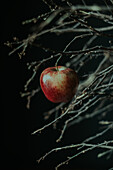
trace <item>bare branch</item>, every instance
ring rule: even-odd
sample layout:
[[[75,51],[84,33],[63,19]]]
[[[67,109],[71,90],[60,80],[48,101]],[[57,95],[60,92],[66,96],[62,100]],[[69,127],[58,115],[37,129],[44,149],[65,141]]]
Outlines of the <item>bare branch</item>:
[[[48,57],[35,61],[29,62],[27,63],[28,69],[32,69],[32,73],[31,77],[27,80],[24,86],[24,92],[21,93],[21,97],[27,97],[27,102],[26,107],[30,109],[31,98],[40,91],[40,87],[29,91],[29,87],[32,81],[34,80],[41,65],[47,66],[49,60],[51,64],[54,60],[55,66],[59,64],[60,61],[63,61],[62,65],[73,68],[77,72],[79,79],[79,85],[78,90],[76,94],[70,103],[61,103],[56,106],[48,111],[44,112],[44,119],[49,119],[53,113],[55,115],[52,121],[49,121],[49,123],[31,133],[33,135],[38,133],[53,125],[57,128],[57,124],[60,128],[61,132],[56,142],[60,142],[63,138],[66,131],[69,127],[84,120],[87,121],[87,120],[97,116],[100,118],[98,121],[100,127],[103,126],[101,131],[97,129],[96,130],[95,134],[89,135],[87,134],[88,137],[79,144],[74,144],[66,146],[58,147],[51,150],[38,160],[38,162],[44,159],[49,155],[55,152],[63,150],[75,148],[75,154],[69,157],[56,166],[56,169],[67,163],[73,159],[94,149],[98,148],[103,150],[96,156],[99,158],[106,156],[107,159],[110,158],[113,152],[113,139],[107,140],[105,136],[109,131],[113,129],[113,121],[106,118],[106,115],[109,116],[113,109],[113,43],[113,31],[113,0],[106,1],[102,1],[104,5],[87,5],[85,1],[82,0],[83,5],[74,5],[68,0],[62,0],[58,2],[53,0],[43,0],[44,3],[49,7],[49,11],[31,19],[22,22],[23,26],[25,24],[32,23],[34,24],[33,33],[29,34],[27,37],[22,40],[17,39],[19,38],[14,37],[12,42],[7,41],[5,45],[14,49],[8,54],[10,55],[17,51],[20,58],[26,54],[26,49],[30,46],[35,46],[36,49],[40,48],[47,54],[49,53]],[[54,36],[51,43],[55,43],[55,48],[49,44],[43,45],[45,44],[43,39],[50,35]],[[60,51],[57,47],[54,37],[58,38],[62,38],[64,36],[64,41],[68,43],[62,45],[63,40],[58,42],[62,44],[61,45]],[[104,142],[98,143],[93,143],[94,139],[101,139],[101,137],[104,137]],[[98,26],[94,25],[98,22]],[[72,35],[70,36],[65,36],[66,35]],[[58,124],[62,123],[61,126]]]

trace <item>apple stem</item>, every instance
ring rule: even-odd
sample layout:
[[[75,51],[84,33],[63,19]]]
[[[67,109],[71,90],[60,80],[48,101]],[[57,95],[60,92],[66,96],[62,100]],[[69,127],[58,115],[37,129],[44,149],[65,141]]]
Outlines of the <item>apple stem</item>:
[[[59,70],[58,67],[59,66],[55,64],[56,70],[57,72]]]
[[[56,69],[58,72],[58,63],[62,56],[62,54],[57,60],[55,64]]]

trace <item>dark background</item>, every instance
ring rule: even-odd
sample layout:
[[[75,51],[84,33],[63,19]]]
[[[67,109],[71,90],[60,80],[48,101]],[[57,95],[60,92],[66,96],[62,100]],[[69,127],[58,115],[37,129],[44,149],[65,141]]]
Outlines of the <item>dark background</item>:
[[[38,128],[49,122],[53,117],[48,121],[45,122],[43,119],[43,113],[51,108],[55,105],[50,102],[46,100],[42,92],[35,96],[32,101],[30,110],[26,109],[26,99],[20,97],[20,93],[23,89],[23,87],[30,74],[27,70],[26,63],[33,60],[38,59],[39,54],[39,58],[43,52],[39,49],[36,56],[35,54],[34,56],[33,49],[29,50],[24,57],[20,60],[17,53],[10,56],[7,55],[11,50],[2,44],[8,40],[12,42],[12,39],[15,35],[21,39],[26,38],[30,31],[30,25],[23,26],[21,23],[25,20],[36,16],[48,10],[47,6],[40,0],[39,1],[35,1],[24,3],[20,1],[13,1],[9,3],[6,0],[1,6],[1,30],[1,45],[2,49],[1,60],[1,82],[2,104],[1,115],[4,115],[4,133],[3,164],[2,169],[17,169],[15,170],[24,169],[38,169],[53,169],[54,166],[66,158],[66,155],[73,155],[74,151],[63,152],[52,155],[43,161],[38,165],[35,160],[38,159],[42,156],[48,151],[55,147],[66,145],[73,143],[77,143],[81,142],[86,138],[94,134],[98,131],[98,121],[95,117],[93,120],[87,121],[87,127],[85,121],[79,125],[73,126],[68,129],[66,133],[62,142],[58,144],[55,142],[59,135],[59,130],[53,130],[51,127],[43,131],[42,134],[32,136],[31,133]],[[108,169],[113,164],[111,157],[108,161],[105,157],[102,159],[97,159],[96,155],[101,151],[97,149],[77,158],[70,162],[68,166],[61,167],[61,169]],[[39,83],[39,78],[40,72],[47,66],[45,65],[40,68],[37,77],[37,79],[33,85],[35,88]],[[106,137],[111,139],[112,131]]]

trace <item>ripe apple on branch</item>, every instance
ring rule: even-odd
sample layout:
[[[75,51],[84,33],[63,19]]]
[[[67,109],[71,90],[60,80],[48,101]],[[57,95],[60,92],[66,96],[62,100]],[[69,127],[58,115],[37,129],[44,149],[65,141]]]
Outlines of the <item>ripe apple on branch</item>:
[[[77,90],[79,82],[78,79],[78,77],[75,71],[69,68],[67,68],[63,66],[57,66],[53,67],[50,67],[45,69],[41,74],[40,79],[40,83],[42,90],[47,98],[49,100],[54,103],[65,102],[67,102],[71,100],[75,94]]]

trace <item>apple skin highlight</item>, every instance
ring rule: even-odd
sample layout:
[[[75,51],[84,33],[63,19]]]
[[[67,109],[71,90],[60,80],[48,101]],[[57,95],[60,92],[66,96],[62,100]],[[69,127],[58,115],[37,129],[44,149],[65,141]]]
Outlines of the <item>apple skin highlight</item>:
[[[75,94],[77,90],[79,82],[78,79],[77,75],[75,71],[69,68],[67,68],[63,66],[58,66],[56,67],[50,67],[45,69],[41,74],[40,79],[40,83],[42,90],[45,95],[47,99],[54,103],[67,102],[71,100]]]

